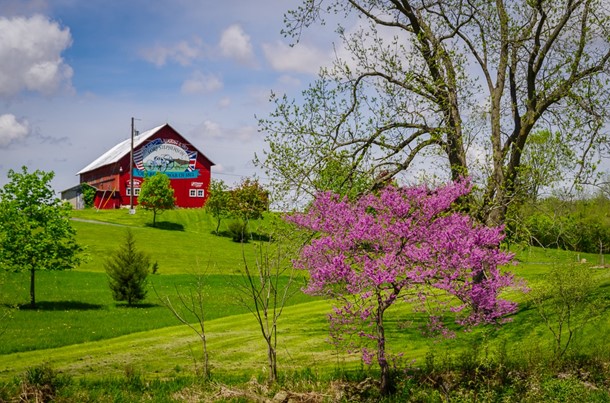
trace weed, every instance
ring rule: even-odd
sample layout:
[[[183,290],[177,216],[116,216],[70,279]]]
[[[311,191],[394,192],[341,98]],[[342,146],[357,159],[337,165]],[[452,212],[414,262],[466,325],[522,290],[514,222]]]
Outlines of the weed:
[[[134,390],[143,390],[144,386],[143,378],[141,372],[132,364],[130,363],[125,365],[124,369],[124,373],[126,384]]]
[[[151,269],[151,273],[154,274],[158,274],[159,265],[157,260],[152,264]]]
[[[71,379],[69,376],[60,374],[56,371],[47,363],[40,364],[42,365],[28,368],[23,375],[20,384],[20,401],[28,401],[45,402],[52,401],[55,397],[58,390],[63,387],[71,383]]]

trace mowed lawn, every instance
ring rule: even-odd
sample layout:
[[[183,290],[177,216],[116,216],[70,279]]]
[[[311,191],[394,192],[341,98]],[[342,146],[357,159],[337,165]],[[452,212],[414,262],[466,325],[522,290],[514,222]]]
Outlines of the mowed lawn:
[[[159,216],[159,228],[151,228],[152,214],[142,211],[130,216],[126,211],[102,211],[88,210],[73,212],[80,242],[87,246],[88,260],[76,270],[61,272],[41,272],[37,274],[37,309],[10,310],[10,316],[0,322],[3,332],[0,336],[0,378],[7,379],[22,373],[26,368],[45,362],[73,375],[92,377],[124,373],[127,368],[135,368],[148,376],[169,376],[185,370],[193,370],[202,350],[195,332],[179,324],[154,293],[175,298],[178,292],[186,293],[200,275],[205,279],[207,332],[213,372],[247,379],[254,374],[265,373],[265,346],[256,322],[241,301],[238,286],[243,280],[240,272],[246,260],[252,266],[257,256],[259,243],[254,241],[244,245],[232,242],[228,237],[214,235],[215,222],[201,210],[176,210]],[[418,365],[431,350],[439,356],[483,346],[521,351],[534,346],[547,347],[551,337],[522,293],[512,292],[508,297],[521,302],[520,310],[512,322],[499,328],[490,326],[470,332],[457,331],[457,338],[448,340],[424,338],[420,330],[426,319],[403,304],[390,311],[388,317],[388,350],[405,353],[401,359],[403,365]],[[338,367],[358,369],[361,365],[358,356],[336,350],[328,342],[327,314],[331,311],[331,302],[297,293],[290,300],[279,321],[278,355],[281,370],[308,370],[329,372]],[[159,273],[149,277],[151,286],[147,299],[134,308],[112,300],[102,262],[120,245],[127,227],[132,229],[138,246],[159,263]],[[587,259],[595,262],[596,256],[544,250],[532,248],[517,252],[518,265],[508,268],[534,284],[543,281],[554,261]],[[6,310],[11,305],[28,303],[28,274],[4,274],[0,279],[1,301]],[[590,346],[603,341],[610,326],[607,315],[602,321],[590,324],[578,341]],[[591,273],[600,280],[599,293],[609,293],[610,276],[608,268],[600,268]],[[264,234],[273,219],[268,217],[251,225],[256,237]],[[297,272],[297,288],[303,284],[306,274]]]
[[[85,271],[104,272],[103,263],[124,240],[126,229],[130,227],[136,239],[138,248],[148,253],[153,261],[159,262],[159,274],[180,274],[204,271],[209,274],[234,274],[244,267],[244,255],[249,262],[256,256],[257,246],[255,242],[244,244],[232,242],[230,237],[213,235],[216,225],[215,220],[201,209],[182,209],[167,211],[157,217],[157,228],[151,228],[152,213],[139,209],[135,215],[130,215],[124,210],[97,211],[93,210],[73,211],[75,220],[73,224],[77,231],[79,241],[86,246],[90,259],[81,265],[78,270]],[[256,220],[250,223],[250,229],[253,233],[253,237],[264,235],[274,217],[268,215],[266,219]],[[226,234],[226,219],[221,224],[220,232]]]
[[[151,228],[152,214],[143,210],[131,216],[125,210],[111,211],[75,211],[73,224],[77,231],[79,242],[86,247],[86,261],[74,271],[42,271],[36,273],[36,291],[37,309],[33,310],[26,307],[29,300],[29,273],[0,273],[0,304],[6,308],[21,306],[20,310],[10,310],[10,317],[0,324],[1,333],[0,354],[58,347],[72,344],[106,339],[131,333],[171,326],[178,323],[169,310],[161,304],[159,297],[169,297],[176,302],[178,293],[188,294],[199,277],[204,279],[206,319],[210,320],[247,312],[248,308],[241,302],[242,293],[237,288],[245,283],[242,274],[245,261],[252,267],[260,253],[261,243],[254,241],[244,244],[235,243],[229,238],[212,234],[216,224],[202,210],[171,210],[162,214],[158,228]],[[103,263],[121,244],[128,228],[133,232],[138,248],[148,253],[153,261],[158,263],[158,273],[150,275],[148,296],[143,302],[133,307],[113,301]],[[295,304],[314,299],[297,291],[287,304]],[[293,288],[298,289],[304,284],[304,273],[296,272]],[[269,219],[252,222],[251,227],[256,230],[270,223]]]

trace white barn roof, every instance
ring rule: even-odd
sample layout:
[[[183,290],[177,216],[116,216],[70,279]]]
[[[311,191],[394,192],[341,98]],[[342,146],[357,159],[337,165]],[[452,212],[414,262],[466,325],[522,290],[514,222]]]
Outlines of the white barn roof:
[[[130,152],[131,146],[131,139],[127,139],[112,148],[78,172],[77,175],[79,175],[91,171],[109,164],[118,162],[123,156]],[[142,133],[134,137],[134,149],[156,133],[167,124],[159,126]]]

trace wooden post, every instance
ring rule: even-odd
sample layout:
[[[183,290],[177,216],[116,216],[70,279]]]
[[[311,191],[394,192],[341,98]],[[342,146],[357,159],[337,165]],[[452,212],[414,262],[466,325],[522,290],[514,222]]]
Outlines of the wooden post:
[[[134,182],[133,178],[134,174],[133,170],[134,170],[133,162],[134,142],[134,117],[131,118],[131,136],[130,159],[130,214],[135,214],[133,197],[134,195]]]

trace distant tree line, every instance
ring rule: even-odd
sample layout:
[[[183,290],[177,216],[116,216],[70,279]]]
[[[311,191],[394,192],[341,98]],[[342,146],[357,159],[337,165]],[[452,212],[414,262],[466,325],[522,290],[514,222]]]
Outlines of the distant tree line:
[[[551,197],[523,205],[518,212],[520,222],[507,229],[513,241],[525,243],[535,246],[591,253],[608,253],[610,249],[610,200],[602,194],[594,198],[573,200],[563,200],[557,197]]]

